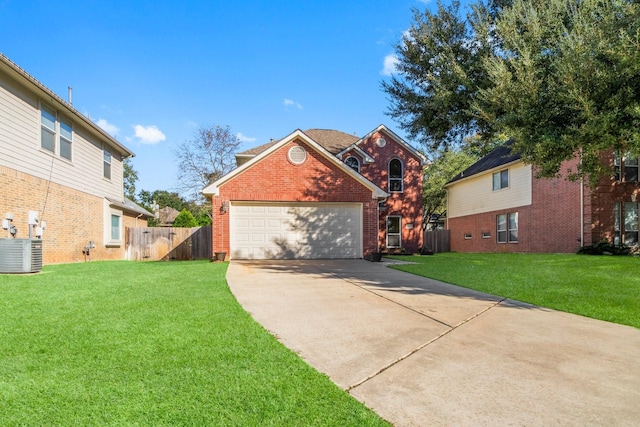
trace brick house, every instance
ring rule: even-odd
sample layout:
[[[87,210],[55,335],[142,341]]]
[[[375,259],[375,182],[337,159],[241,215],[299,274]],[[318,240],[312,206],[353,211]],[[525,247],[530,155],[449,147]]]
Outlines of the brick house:
[[[638,204],[635,197],[638,192],[638,158],[621,158],[610,152],[601,154],[602,163],[609,166],[616,175],[610,178],[602,177],[594,189],[582,181],[571,181],[567,180],[568,170],[575,170],[579,161],[578,157],[562,164],[559,178],[536,178],[534,168],[522,162],[518,154],[512,152],[509,143],[497,148],[451,180],[447,185],[447,227],[450,231],[451,250],[462,252],[507,252],[574,253],[582,246],[606,240],[616,244],[632,245],[638,243]]]
[[[43,264],[79,261],[85,259],[83,251],[90,241],[96,246],[90,252],[92,259],[125,259],[124,227],[143,226],[151,214],[123,196],[123,160],[134,154],[73,107],[5,56],[0,53],[0,216],[5,220],[8,213],[14,214],[12,224],[17,230],[16,238],[28,238],[42,234]],[[37,227],[28,225],[29,211],[37,212],[38,222]],[[9,238],[8,230],[0,228],[0,238]]]
[[[205,188],[202,193],[213,202],[213,252],[226,252],[231,259],[306,258],[367,258],[382,247],[410,252],[417,252],[422,244],[422,178],[423,156],[382,124],[362,138],[334,130],[312,129],[305,131],[296,130],[285,138],[237,154],[238,168]]]

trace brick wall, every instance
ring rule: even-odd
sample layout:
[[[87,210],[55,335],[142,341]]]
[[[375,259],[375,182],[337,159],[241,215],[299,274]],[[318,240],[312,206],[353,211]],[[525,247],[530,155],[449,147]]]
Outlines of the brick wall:
[[[377,230],[377,201],[373,199],[371,191],[300,140],[294,140],[279,149],[222,185],[219,190],[220,194],[212,198],[213,218],[212,228],[214,245],[214,252],[230,252],[229,233],[229,212],[223,213],[220,208],[225,201],[256,201],[299,202],[351,202],[363,204],[363,248],[365,256],[377,248],[376,238]],[[288,150],[296,144],[305,148],[307,155],[306,161],[300,165],[292,164],[288,158]]]
[[[38,211],[41,222],[46,220],[46,228],[43,234],[43,264],[72,262],[85,260],[82,250],[89,240],[93,240],[97,246],[91,252],[91,260],[124,259],[125,255],[124,242],[121,247],[105,247],[103,237],[104,210],[103,198],[85,193],[4,167],[0,167],[0,216],[4,217],[5,213],[11,212],[15,215],[13,223],[18,229],[18,238],[29,238],[28,211]],[[125,226],[144,225],[144,221],[136,220],[135,217],[123,215],[123,236]],[[7,231],[0,229],[2,233]],[[5,233],[0,237],[6,237]]]
[[[380,212],[379,229],[381,245],[385,243],[386,217],[390,215],[397,215],[402,217],[402,246],[409,252],[417,252],[422,246],[422,182],[423,178],[421,160],[408,151],[387,134],[383,132],[376,132],[361,143],[360,148],[367,153],[374,159],[374,163],[369,164],[361,163],[361,174],[382,189],[388,192],[388,166],[390,160],[396,158],[402,161],[404,169],[404,191],[397,193],[391,193],[385,204],[385,209]],[[383,147],[379,147],[375,141],[380,137],[384,137],[388,143]],[[358,156],[357,152],[352,154]]]

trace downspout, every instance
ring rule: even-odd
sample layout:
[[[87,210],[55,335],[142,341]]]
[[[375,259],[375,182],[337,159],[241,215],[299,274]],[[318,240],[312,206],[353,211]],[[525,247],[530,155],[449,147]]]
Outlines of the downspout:
[[[581,178],[580,185],[580,224],[581,230],[580,247],[584,247],[585,232],[584,227],[584,178]]]

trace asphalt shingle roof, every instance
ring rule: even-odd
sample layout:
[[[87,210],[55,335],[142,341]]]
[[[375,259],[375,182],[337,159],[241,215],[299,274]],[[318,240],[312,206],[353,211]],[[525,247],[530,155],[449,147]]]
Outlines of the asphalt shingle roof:
[[[323,129],[309,129],[303,132],[328,151],[335,155],[352,144],[356,143],[360,138],[357,136],[335,130]],[[274,140],[267,143],[250,149],[237,154],[245,156],[255,156],[265,151],[281,140]]]
[[[518,153],[512,152],[512,147],[513,141],[507,141],[507,142],[496,148],[486,155],[449,181],[450,183],[487,171],[505,164],[507,164],[520,159],[521,155]]]

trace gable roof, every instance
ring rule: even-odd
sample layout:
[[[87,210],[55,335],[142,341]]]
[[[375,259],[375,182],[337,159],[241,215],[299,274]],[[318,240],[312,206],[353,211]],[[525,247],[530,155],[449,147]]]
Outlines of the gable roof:
[[[205,195],[218,195],[220,186],[241,173],[291,141],[297,139],[301,139],[317,152],[348,175],[372,191],[372,198],[387,198],[389,194],[340,161],[335,155],[312,138],[305,132],[298,129],[286,137],[262,146],[263,148],[259,154],[254,154],[251,159],[226,175],[204,188],[201,192]],[[320,130],[320,132],[311,133],[321,137],[330,137],[324,139],[324,143],[340,144],[340,141],[346,142],[346,138],[337,134],[351,136],[342,132],[336,131],[325,132],[325,130]]]
[[[303,132],[326,150],[335,155],[348,146],[359,140],[359,137],[335,130],[325,129],[315,129],[311,128]],[[268,143],[264,144],[236,154],[237,157],[254,157],[267,150],[282,140],[283,139],[273,140]]]
[[[68,115],[80,121],[93,133],[98,135],[106,144],[115,149],[124,157],[133,157],[135,154],[119,142],[86,116],[82,114],[70,104],[40,82],[0,52],[0,69],[6,72],[12,77],[16,79],[34,93]]]
[[[383,124],[381,124],[361,138],[359,139],[349,146],[345,147],[343,150],[336,154],[340,157],[351,149],[360,145],[361,144],[377,132],[383,131],[389,135],[400,145],[420,160],[422,166],[427,161],[425,156],[406,142],[399,136],[388,128]]]
[[[497,147],[489,153],[450,180],[447,184],[448,185],[455,182],[507,164],[520,160],[521,156],[520,154],[512,151],[513,140],[510,140]]]

